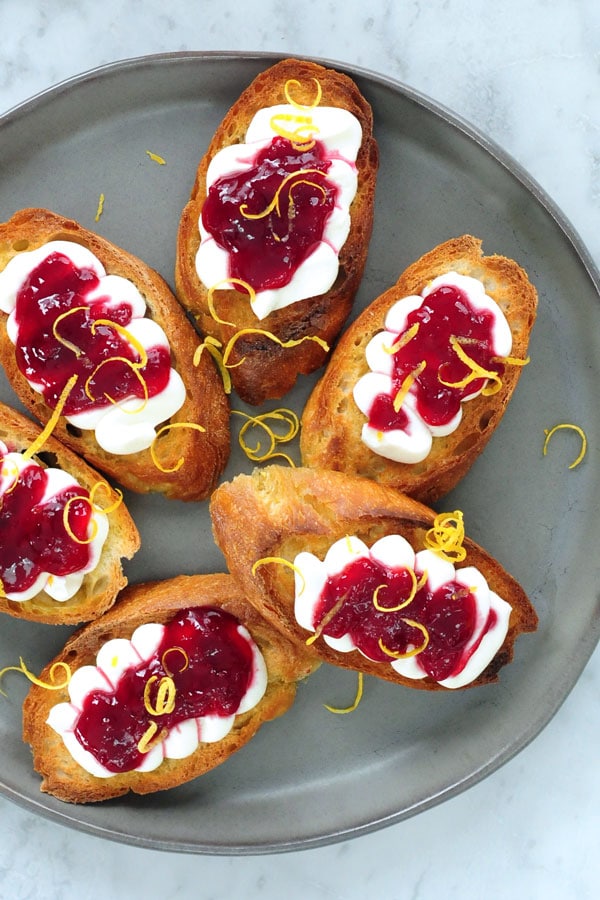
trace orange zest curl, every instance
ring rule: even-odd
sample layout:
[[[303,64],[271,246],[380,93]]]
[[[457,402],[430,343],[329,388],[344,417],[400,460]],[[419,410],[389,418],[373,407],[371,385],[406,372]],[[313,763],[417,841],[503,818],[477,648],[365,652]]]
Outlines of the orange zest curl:
[[[123,500],[123,494],[121,490],[117,488],[111,488],[106,481],[98,481],[93,486],[90,492],[89,498],[95,512],[101,512],[107,515],[113,512],[119,507]],[[110,496],[113,492],[117,497],[108,507],[103,507],[98,504],[96,500],[96,495],[104,489]]]
[[[180,654],[183,658],[183,666],[177,670],[178,675],[183,672],[189,667],[189,657],[185,650],[178,646],[168,647],[163,654],[161,660],[161,665],[169,677],[172,677],[173,673],[169,670],[166,661],[169,656],[174,653]]]
[[[246,328],[239,331],[228,341],[223,354],[223,364],[227,367],[231,368],[235,366],[229,364],[229,358],[238,339],[247,334],[259,334],[266,337],[283,348],[288,349],[299,345],[308,340],[318,343],[326,354],[329,350],[329,346],[326,341],[319,337],[314,335],[307,335],[298,339],[291,339],[287,341],[283,341],[271,332],[263,329]],[[241,365],[245,359],[244,356],[236,365]]]
[[[98,399],[91,394],[90,383],[96,376],[99,370],[105,365],[109,363],[120,362],[126,365],[133,371],[141,385],[144,396],[143,395],[141,406],[134,410],[128,410],[123,408],[121,404],[126,398],[118,401],[111,397],[108,393],[104,392],[105,399],[112,404],[121,407],[122,411],[128,414],[133,415],[141,413],[148,403],[149,396],[147,383],[140,370],[142,364],[133,362],[125,357],[118,357],[117,356],[107,358],[101,361],[87,379],[84,388],[87,397],[93,402]]]
[[[425,536],[425,546],[443,559],[452,563],[461,561],[466,558],[467,552],[463,545],[465,535],[462,511],[458,510],[451,513],[442,513],[436,516],[432,527],[427,532]]]
[[[234,278],[227,278],[219,281],[212,285],[208,291],[207,298],[207,304],[210,315],[217,323],[232,327],[236,327],[236,323],[221,319],[217,314],[214,305],[214,294],[216,290],[233,289],[239,287],[245,290],[249,295],[251,304],[254,301],[256,293],[250,284],[242,279]]]
[[[165,676],[159,679],[155,674],[147,680],[144,690],[144,705],[146,710],[150,715],[159,716],[172,713],[175,709],[176,687],[171,676]],[[154,703],[151,702],[150,697],[152,686],[154,682],[158,682],[158,687]]]
[[[358,678],[357,689],[354,701],[349,707],[343,708],[338,708],[325,704],[324,705],[329,712],[336,714],[346,714],[355,711],[361,701],[363,693],[363,686],[364,678],[363,673],[359,671],[357,674]]]
[[[0,680],[6,672],[13,671],[21,672],[33,684],[39,687],[49,690],[61,690],[67,687],[70,681],[72,674],[71,668],[67,663],[60,661],[53,663],[49,670],[50,682],[44,682],[27,669],[22,656],[19,659],[19,666],[9,666],[0,670]],[[56,683],[57,673],[60,669],[66,678],[62,682]],[[0,689],[0,693],[6,696],[5,692]]]
[[[402,618],[402,621],[409,626],[417,628],[424,635],[423,643],[419,646],[405,652],[401,653],[392,650],[386,647],[381,637],[378,642],[378,645],[385,654],[393,658],[398,660],[410,658],[419,654],[425,650],[429,642],[429,633],[426,627],[420,623],[410,619]]]
[[[196,423],[188,422],[174,422],[162,426],[157,432],[149,448],[153,463],[162,473],[169,474],[179,470],[185,461],[184,457],[180,457],[178,461],[171,467],[165,467],[159,461],[156,454],[156,442],[162,435],[171,430],[177,428],[189,428],[203,433],[207,430],[202,426]]]
[[[319,131],[318,127],[314,125],[311,116],[304,116],[282,113],[277,113],[270,118],[270,128],[279,136],[290,141],[294,149],[299,150],[311,150],[315,143],[314,135]],[[287,126],[287,123],[297,123],[297,127],[292,130]],[[306,132],[306,137],[303,136],[303,132]],[[280,122],[285,123],[281,126]]]
[[[327,613],[323,617],[315,630],[315,633],[307,638],[305,642],[306,646],[311,646],[321,635],[331,620],[332,620],[342,607],[347,597],[347,593],[345,591]]]
[[[317,91],[316,96],[312,103],[308,104],[301,104],[294,100],[290,92],[290,88],[293,86],[301,87],[301,82],[296,79],[288,79],[284,86],[284,93],[286,101],[292,106],[299,110],[316,108],[318,106],[322,98],[322,88],[318,79],[313,77],[312,80],[316,85]]]
[[[543,450],[543,456],[547,455],[548,446],[551,439],[558,430],[567,429],[575,431],[581,437],[581,448],[580,452],[573,462],[567,467],[571,469],[575,468],[583,459],[587,450],[587,439],[584,430],[576,425],[568,423],[561,423],[556,425],[550,430],[545,429],[544,432],[546,436],[544,441]]]
[[[198,367],[203,352],[205,348],[214,360],[222,379],[224,392],[229,395],[232,390],[232,381],[229,372],[223,363],[223,357],[220,351],[222,343],[208,334],[196,349],[193,358],[193,363],[194,367]]]
[[[396,612],[408,606],[414,599],[419,590],[424,586],[427,580],[427,572],[423,573],[418,580],[414,569],[408,568],[406,570],[410,575],[412,583],[411,590],[408,597],[395,607],[389,607],[383,606],[379,603],[378,598],[379,591],[388,586],[385,584],[379,585],[376,589],[372,598],[374,607],[381,612]]]
[[[239,211],[245,218],[253,220],[260,219],[265,217],[275,210],[277,215],[281,218],[280,199],[280,194],[287,183],[301,176],[312,174],[324,175],[321,171],[313,168],[303,169],[290,173],[282,179],[272,200],[262,212],[254,214],[246,211],[248,205],[244,203],[240,205]],[[302,178],[298,183],[303,183],[317,188],[321,190],[325,197],[327,192],[320,185]],[[292,203],[291,196],[289,196],[288,203]],[[293,186],[290,189],[290,195]]]
[[[144,151],[150,159],[154,162],[160,165],[166,165],[166,160],[162,157],[148,150]]]
[[[93,512],[94,506],[90,498],[84,495],[77,495],[68,499],[63,509],[63,525],[71,540],[78,544],[83,545],[91,544],[97,535],[98,531],[98,524],[93,517],[91,523],[92,527],[90,535],[84,539],[80,539],[76,536],[69,523],[69,514],[71,505],[76,501],[83,501],[89,504]]]
[[[251,571],[253,578],[256,574],[256,571],[260,566],[271,563],[281,564],[293,570],[298,575],[302,582],[300,589],[297,596],[301,595],[305,588],[306,584],[304,576],[301,570],[292,562],[282,557],[272,556],[274,557],[264,557],[255,561],[252,567]]]
[[[502,382],[498,373],[492,370],[485,369],[469,356],[463,348],[462,344],[469,343],[468,339],[458,338],[453,335],[450,338],[450,343],[458,358],[471,370],[464,378],[457,382],[446,382],[438,373],[438,379],[442,385],[449,387],[460,389],[465,388],[474,381],[480,379],[484,379],[489,380],[492,384],[484,386],[481,392],[483,396],[489,396],[497,392],[502,386]]]
[[[158,726],[156,722],[150,722],[150,723],[146,731],[138,743],[137,748],[140,753],[145,754],[149,752],[161,743],[168,736],[168,730],[164,728],[157,734],[158,730]]]
[[[148,362],[148,358],[146,350],[139,340],[126,328],[111,320],[100,318],[93,321],[91,328],[91,332],[95,337],[98,326],[110,327],[120,334],[128,344],[132,346],[138,354],[140,358],[137,363],[130,362],[133,368],[144,368]]]
[[[22,455],[24,459],[31,459],[35,454],[39,452],[54,429],[61,415],[69,395],[77,381],[78,376],[74,374],[67,382],[59,398],[51,416],[43,430]]]
[[[105,197],[104,193],[100,193],[96,212],[95,217],[95,221],[98,222],[103,212]]]
[[[297,435],[300,425],[297,415],[290,409],[282,408],[256,416],[251,416],[239,410],[231,410],[232,413],[246,418],[246,422],[242,425],[238,437],[240,446],[250,461],[262,462],[275,457],[285,458],[291,466],[295,465],[292,459],[286,454],[277,451],[276,446],[280,443],[287,443]],[[253,448],[246,443],[246,433],[249,429],[255,427],[262,428],[268,439],[269,444],[266,450],[262,449],[259,439]],[[288,426],[287,432],[281,435],[276,433],[267,423],[270,418],[278,422],[286,422]]]
[[[396,341],[390,346],[383,346],[383,351],[388,354],[393,355],[395,354],[405,346],[415,337],[418,332],[420,324],[419,322],[415,322],[410,328],[401,334],[397,341]]]
[[[73,343],[62,337],[58,332],[57,327],[59,323],[75,313],[80,312],[85,312],[89,311],[89,307],[85,306],[76,306],[60,314],[53,323],[52,328],[53,335],[57,342],[73,351],[78,359],[85,352]]]
[[[395,412],[399,411],[414,382],[424,370],[426,366],[426,361],[422,360],[416,368],[407,374],[393,400],[393,407]]]

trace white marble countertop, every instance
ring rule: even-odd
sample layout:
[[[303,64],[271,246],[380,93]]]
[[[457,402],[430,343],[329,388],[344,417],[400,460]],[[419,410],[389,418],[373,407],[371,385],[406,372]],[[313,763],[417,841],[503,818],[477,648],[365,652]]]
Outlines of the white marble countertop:
[[[258,5],[229,0],[169,0],[103,0],[102,4],[81,0],[4,0],[0,5],[0,113],[65,78],[105,63],[151,53],[184,50],[263,50],[294,55],[313,55],[360,66],[401,81],[434,99],[480,129],[523,165],[572,222],[596,263],[600,265],[600,8],[595,0],[510,0],[495,4],[482,0],[418,0],[409,4],[382,0],[337,2],[268,0]],[[462,795],[404,822],[354,840],[322,848],[279,855],[235,858],[184,856],[116,844],[67,829],[0,798],[0,897],[59,899],[205,896],[217,900],[237,894],[248,898],[419,898],[586,898],[595,896],[600,877],[599,837],[600,655],[597,649],[572,693],[544,731],[511,762]]]

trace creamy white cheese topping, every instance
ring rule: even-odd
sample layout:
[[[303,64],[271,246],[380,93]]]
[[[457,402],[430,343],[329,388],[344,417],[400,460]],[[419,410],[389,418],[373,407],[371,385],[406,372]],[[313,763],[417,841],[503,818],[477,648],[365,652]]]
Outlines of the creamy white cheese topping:
[[[432,280],[423,290],[421,295],[410,295],[399,300],[389,309],[384,322],[384,330],[375,334],[366,347],[365,354],[370,371],[360,378],[354,387],[353,394],[356,405],[367,419],[377,395],[393,393],[393,354],[388,351],[408,328],[408,315],[421,307],[424,299],[437,289],[445,285],[456,287],[467,295],[468,301],[475,311],[487,311],[493,314],[492,342],[496,356],[509,356],[512,348],[512,336],[509,325],[501,309],[485,291],[483,284],[477,279],[454,272],[449,272]],[[429,455],[434,437],[449,435],[457,429],[462,417],[462,404],[457,414],[448,422],[440,426],[431,425],[423,420],[417,411],[415,398],[418,385],[414,382],[401,407],[409,420],[405,428],[380,431],[365,423],[362,428],[361,439],[368,448],[379,455],[395,461],[410,464],[422,461]],[[467,402],[480,394],[482,388],[464,397],[462,402]]]
[[[358,119],[345,109],[330,107],[317,107],[300,111],[292,105],[283,104],[259,110],[251,122],[246,135],[245,142],[225,147],[212,159],[207,172],[207,192],[217,179],[251,169],[259,152],[269,145],[278,132],[273,127],[273,121],[293,131],[298,118],[309,119],[307,126],[315,138],[324,144],[331,163],[325,177],[338,188],[336,204],[326,221],[322,240],[297,269],[288,284],[278,289],[258,291],[252,301],[252,309],[260,321],[271,312],[306,298],[326,293],[336,280],[339,266],[338,256],[350,230],[350,206],[357,191],[357,172],[355,163],[362,140],[362,129]],[[205,229],[200,216],[199,225],[201,243],[196,258],[196,269],[199,278],[208,289],[218,284],[220,289],[224,288],[230,275],[229,254]],[[304,140],[307,134],[306,130],[301,133]],[[287,122],[286,116],[293,118]]]
[[[92,505],[88,533],[90,541],[87,545],[89,551],[89,562],[84,568],[64,576],[54,575],[42,571],[29,589],[20,592],[6,591],[7,599],[24,603],[43,591],[52,599],[63,602],[74,596],[81,586],[85,575],[95,569],[99,561],[109,529],[108,518],[104,513]],[[7,451],[7,447],[0,440],[0,508],[2,501],[2,496],[13,487],[21,472],[30,466],[39,467],[37,461],[24,459],[21,453]],[[80,487],[77,481],[64,470],[49,467],[44,470],[48,479],[46,489],[39,503],[41,507],[66,488]]]
[[[0,309],[8,314],[7,334],[14,345],[19,343],[19,327],[15,313],[17,294],[33,270],[53,253],[64,254],[78,269],[91,269],[101,281],[96,290],[86,295],[85,302],[90,305],[101,298],[108,308],[129,304],[133,316],[126,330],[146,349],[157,346],[170,347],[162,327],[146,316],[146,302],[132,281],[120,276],[107,274],[102,264],[93,253],[81,245],[71,241],[51,241],[34,250],[21,252],[11,259],[0,274]],[[126,455],[149,448],[156,435],[156,427],[180,409],[185,400],[185,387],[179,374],[171,367],[169,380],[165,389],[145,402],[139,398],[132,398],[65,417],[72,425],[83,430],[94,430],[97,442],[107,453]],[[43,389],[41,383],[28,379],[32,388],[41,393]]]
[[[70,701],[53,705],[46,721],[62,738],[65,746],[74,760],[91,774],[101,778],[108,778],[116,774],[98,762],[91,752],[85,749],[77,738],[74,730],[88,695],[95,690],[109,692],[115,689],[119,679],[126,669],[139,666],[153,657],[163,638],[164,626],[157,623],[147,623],[135,629],[130,640],[122,638],[113,639],[105,643],[98,652],[95,665],[87,665],[75,670],[69,682],[68,688]],[[206,715],[185,720],[171,729],[165,739],[152,747],[144,756],[141,764],[134,771],[147,772],[156,769],[164,759],[182,759],[192,754],[201,742],[214,743],[223,739],[233,727],[235,716],[251,709],[262,699],[267,687],[267,672],[264,658],[245,627],[239,624],[238,631],[249,644],[253,655],[253,670],[249,686],[235,714],[228,716]]]
[[[371,548],[354,535],[343,538],[332,544],[322,561],[311,553],[302,552],[294,558],[295,574],[295,616],[300,627],[315,633],[314,621],[320,598],[328,578],[340,573],[351,563],[361,558],[371,559],[394,569],[411,568],[418,578],[426,572],[429,590],[435,591],[446,583],[455,581],[467,588],[476,600],[476,621],[473,634],[462,652],[466,662],[457,674],[438,682],[446,688],[459,688],[474,681],[484,670],[502,646],[507,633],[511,606],[491,590],[482,574],[474,567],[457,568],[428,549],[416,554],[410,544],[401,535],[389,535],[374,543]],[[427,674],[419,662],[419,654],[402,660],[391,659],[389,665],[402,676],[413,679],[423,679]],[[349,633],[338,639],[323,634],[324,641],[334,650],[344,653],[359,649]],[[484,633],[491,609],[496,613],[494,624]]]

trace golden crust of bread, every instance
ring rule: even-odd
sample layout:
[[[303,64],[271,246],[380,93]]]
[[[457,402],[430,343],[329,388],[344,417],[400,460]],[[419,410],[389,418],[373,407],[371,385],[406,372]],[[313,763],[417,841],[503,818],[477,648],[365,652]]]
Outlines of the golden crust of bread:
[[[178,233],[175,281],[177,294],[183,306],[194,315],[201,331],[218,339],[224,346],[239,331],[246,328],[259,328],[274,334],[283,342],[315,335],[331,345],[347,319],[363,273],[372,226],[375,186],[378,163],[378,148],[372,133],[372,110],[352,80],[343,74],[307,61],[288,59],[280,62],[259,75],[242,94],[223,119],[198,167],[190,199],[183,211]],[[284,86],[289,79],[295,79],[294,100],[310,104],[315,100],[315,77],[322,87],[321,106],[343,107],[355,115],[363,128],[363,139],[356,163],[358,172],[358,190],[351,207],[351,230],[339,256],[339,274],[329,293],[291,304],[259,321],[250,308],[247,294],[229,290],[215,291],[214,304],[220,319],[235,323],[234,327],[216,322],[208,308],[208,292],[196,275],[195,260],[199,245],[198,221],[206,196],[206,173],[211,160],[224,146],[243,141],[251,119],[259,109],[284,102]],[[240,398],[252,405],[283,396],[294,384],[298,375],[311,373],[325,362],[326,353],[316,342],[307,340],[295,347],[283,348],[262,334],[248,334],[237,340],[230,359],[233,384]]]
[[[171,351],[171,364],[178,372],[186,385],[186,399],[181,409],[170,419],[169,423],[197,423],[206,428],[205,432],[179,426],[166,432],[156,441],[156,453],[163,469],[174,468],[180,459],[185,460],[177,471],[163,473],[154,463],[149,449],[124,456],[106,453],[98,444],[92,431],[75,430],[62,416],[55,429],[56,436],[94,466],[110,475],[122,485],[137,492],[155,491],[180,500],[201,500],[209,495],[226,464],[229,453],[229,407],[220,376],[208,354],[202,354],[197,368],[192,363],[198,342],[195,332],[165,281],[142,261],[71,220],[44,209],[26,209],[18,212],[7,222],[0,225],[0,272],[17,252],[34,249],[52,240],[68,240],[84,245],[101,261],[107,272],[127,278],[139,289],[147,305],[147,315],[162,327],[167,336]],[[13,345],[7,334],[5,313],[0,312],[0,358],[10,383],[23,404],[43,423],[47,422],[52,412],[39,393],[32,389],[18,368]]]
[[[74,671],[81,666],[95,663],[96,653],[105,642],[114,638],[129,638],[137,626],[147,622],[167,623],[181,609],[197,606],[217,606],[235,616],[245,625],[264,657],[268,673],[268,685],[265,695],[253,709],[236,717],[232,731],[221,742],[201,743],[193,754],[183,759],[167,759],[153,772],[128,772],[104,779],[90,774],[76,763],[65,748],[61,738],[46,722],[50,709],[56,703],[68,701],[68,689],[48,690],[33,684],[23,706],[23,740],[31,745],[35,770],[42,776],[41,790],[69,802],[79,803],[105,800],[131,792],[145,794],[174,787],[195,778],[219,765],[250,740],[263,723],[284,713],[293,703],[297,682],[315,668],[315,661],[271,627],[248,603],[232,578],[225,574],[182,576],[165,581],[131,586],[125,590],[118,604],[100,619],[79,630],[40,675],[41,680],[49,680],[51,664],[64,661]]]
[[[270,557],[278,557],[292,563],[299,551],[307,551],[323,559],[331,544],[347,535],[356,535],[369,546],[386,534],[401,534],[416,550],[425,549],[424,535],[433,525],[436,513],[419,502],[395,490],[365,478],[327,470],[270,466],[221,484],[211,498],[211,511],[215,540],[225,557],[230,572],[238,581],[250,602],[282,633],[299,643],[305,643],[308,633],[297,624],[294,614],[294,573],[290,566],[275,562],[262,564],[252,571],[255,562]],[[537,616],[523,589],[485,550],[466,537],[463,544],[468,553],[462,565],[478,567],[493,591],[512,605],[508,634],[501,649],[482,674],[468,687],[496,681],[500,668],[512,660],[514,643],[519,634],[536,630]],[[357,651],[338,653],[319,638],[310,647],[320,660],[339,666],[353,669],[413,688],[428,690],[447,690],[431,679],[411,680],[396,673],[391,667],[372,662]]]
[[[49,437],[33,459],[41,465],[62,469],[72,475],[78,483],[89,491],[100,481],[107,486],[102,492],[100,504],[107,509],[117,503],[116,508],[108,514],[109,530],[97,567],[85,576],[81,587],[71,599],[63,602],[56,601],[43,591],[28,601],[19,602],[0,596],[0,611],[21,619],[52,624],[76,624],[94,619],[102,614],[114,603],[118,593],[128,583],[122,568],[122,559],[130,559],[140,547],[139,533],[124,503],[118,501],[118,495],[101,476],[55,438]],[[0,439],[11,451],[21,452],[31,446],[40,433],[40,428],[11,408],[0,403]]]
[[[465,474],[486,445],[504,413],[522,371],[522,366],[506,365],[501,388],[495,395],[478,397],[462,404],[463,415],[459,426],[450,436],[434,438],[430,455],[421,463],[409,464],[392,461],[373,452],[361,441],[361,431],[366,419],[354,402],[352,390],[359,378],[369,371],[365,356],[365,348],[373,336],[383,329],[385,316],[395,302],[405,296],[418,294],[430,280],[451,270],[480,279],[488,293],[501,308],[509,323],[513,337],[512,357],[526,359],[530,333],[536,317],[537,293],[524,271],[517,263],[503,256],[483,256],[480,240],[470,235],[464,235],[439,245],[408,267],[395,284],[363,311],[342,336],[323,376],[315,387],[305,407],[302,418],[301,451],[303,465],[316,468],[325,467],[372,478],[430,504],[451,490]]]

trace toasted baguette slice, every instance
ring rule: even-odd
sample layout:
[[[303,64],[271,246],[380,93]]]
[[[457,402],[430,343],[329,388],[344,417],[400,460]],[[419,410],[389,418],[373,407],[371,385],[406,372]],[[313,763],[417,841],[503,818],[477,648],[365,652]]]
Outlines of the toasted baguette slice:
[[[215,539],[224,554],[229,569],[250,601],[272,624],[300,644],[315,636],[299,625],[295,616],[295,575],[291,565],[300,552],[307,551],[322,560],[333,542],[355,535],[369,547],[385,535],[400,534],[417,551],[425,548],[425,534],[433,526],[435,514],[432,510],[395,490],[361,477],[325,470],[271,466],[221,484],[211,498],[211,510]],[[490,663],[468,687],[496,681],[499,670],[513,659],[513,644],[520,633],[533,631],[537,626],[537,616],[524,591],[496,560],[473,541],[465,538],[463,544],[468,553],[460,566],[476,566],[487,581],[490,588],[512,606],[507,633],[503,644]],[[401,676],[388,664],[369,660],[357,650],[337,652],[319,636],[310,646],[321,660],[411,687],[429,690],[447,689],[429,677],[418,680]],[[405,614],[410,618],[410,605]]]
[[[478,239],[468,234],[441,244],[408,267],[395,284],[376,299],[352,324],[341,338],[324,375],[314,389],[305,407],[302,420],[301,451],[303,466],[328,468],[363,475],[396,488],[426,503],[432,503],[452,489],[465,474],[483,449],[503,415],[522,371],[522,366],[511,364],[505,365],[501,389],[491,396],[481,395],[462,404],[462,420],[455,431],[445,437],[434,437],[431,451],[423,461],[409,464],[387,459],[368,448],[361,439],[361,431],[367,420],[357,406],[352,394],[355,384],[369,370],[365,356],[365,348],[373,336],[384,328],[384,317],[396,301],[406,296],[418,295],[433,278],[451,271],[479,279],[506,316],[513,338],[511,357],[525,360],[531,330],[536,317],[537,293],[523,269],[516,262],[501,256],[484,256]]]
[[[23,740],[32,746],[34,766],[42,777],[41,789],[65,801],[77,803],[105,800],[131,792],[146,794],[180,785],[216,767],[250,740],[262,724],[286,712],[294,700],[297,681],[310,673],[315,667],[314,662],[269,625],[246,601],[230,575],[181,576],[167,581],[129,586],[116,607],[99,620],[81,629],[69,639],[63,650],[41,674],[41,681],[48,681],[52,664],[66,662],[72,673],[83,666],[95,664],[96,654],[107,641],[116,638],[129,638],[137,627],[148,622],[166,624],[181,610],[191,607],[217,607],[233,615],[249,632],[265,661],[268,679],[266,692],[255,707],[236,716],[232,731],[216,743],[200,742],[192,754],[181,759],[165,758],[154,771],[123,772],[110,777],[99,777],[91,774],[76,762],[66,748],[60,735],[45,722],[54,704],[70,701],[67,689],[51,690],[33,685],[25,701],[23,711]]]
[[[124,503],[118,501],[118,496],[103,478],[55,438],[49,437],[33,460],[42,466],[62,469],[74,478],[81,486],[89,491],[100,481],[105,485],[98,503],[107,510],[116,503],[114,510],[108,513],[109,530],[97,567],[85,575],[81,586],[73,597],[65,601],[57,601],[43,591],[28,600],[20,602],[8,599],[0,591],[0,611],[18,618],[50,624],[76,624],[97,618],[113,604],[119,592],[128,583],[122,568],[122,559],[130,559],[140,547],[140,538],[136,527]],[[40,433],[40,428],[6,405],[0,403],[0,439],[11,452],[21,452],[31,447]]]
[[[66,240],[84,245],[100,260],[108,274],[122,276],[135,284],[147,304],[147,316],[161,326],[169,341],[172,367],[176,369],[185,384],[186,398],[183,405],[167,424],[192,423],[201,425],[206,431],[183,427],[176,427],[164,432],[156,443],[156,454],[162,469],[155,466],[150,449],[124,455],[107,453],[97,442],[93,431],[76,429],[62,416],[56,426],[57,437],[96,467],[107,473],[124,486],[137,492],[161,492],[169,497],[184,500],[200,500],[208,496],[222,471],[229,456],[229,409],[221,378],[208,354],[202,354],[197,368],[192,362],[198,342],[195,333],[165,281],[153,270],[140,260],[71,220],[43,209],[24,209],[0,226],[0,272],[18,252],[33,250],[51,241]],[[38,392],[34,391],[17,367],[14,347],[7,334],[5,313],[0,312],[0,358],[10,383],[24,405],[44,424],[53,412]]]
[[[236,333],[245,329],[260,329],[274,335],[282,342],[317,336],[329,345],[339,333],[348,316],[363,273],[372,226],[375,185],[378,165],[378,148],[372,133],[372,110],[352,80],[343,74],[307,61],[288,59],[278,63],[258,76],[243,93],[223,119],[198,167],[191,197],[182,214],[178,235],[175,280],[177,295],[184,307],[194,315],[201,331],[216,338],[225,346]],[[210,314],[207,289],[198,278],[195,261],[200,242],[198,223],[207,194],[206,183],[207,169],[215,154],[228,145],[243,142],[251,119],[258,110],[286,102],[284,89],[287,82],[294,79],[293,92],[295,102],[311,105],[315,98],[315,78],[323,91],[319,106],[341,107],[352,113],[361,124],[363,136],[357,159],[358,189],[350,208],[351,222],[350,233],[340,252],[338,276],[329,292],[296,302],[259,320],[251,309],[247,293],[233,290],[217,290],[214,294],[214,305],[219,318],[234,325],[221,324]],[[325,362],[327,352],[314,340],[305,340],[296,346],[284,348],[262,333],[242,335],[236,342],[229,363],[234,388],[244,401],[254,404],[282,396],[290,390],[299,375],[311,373]]]

